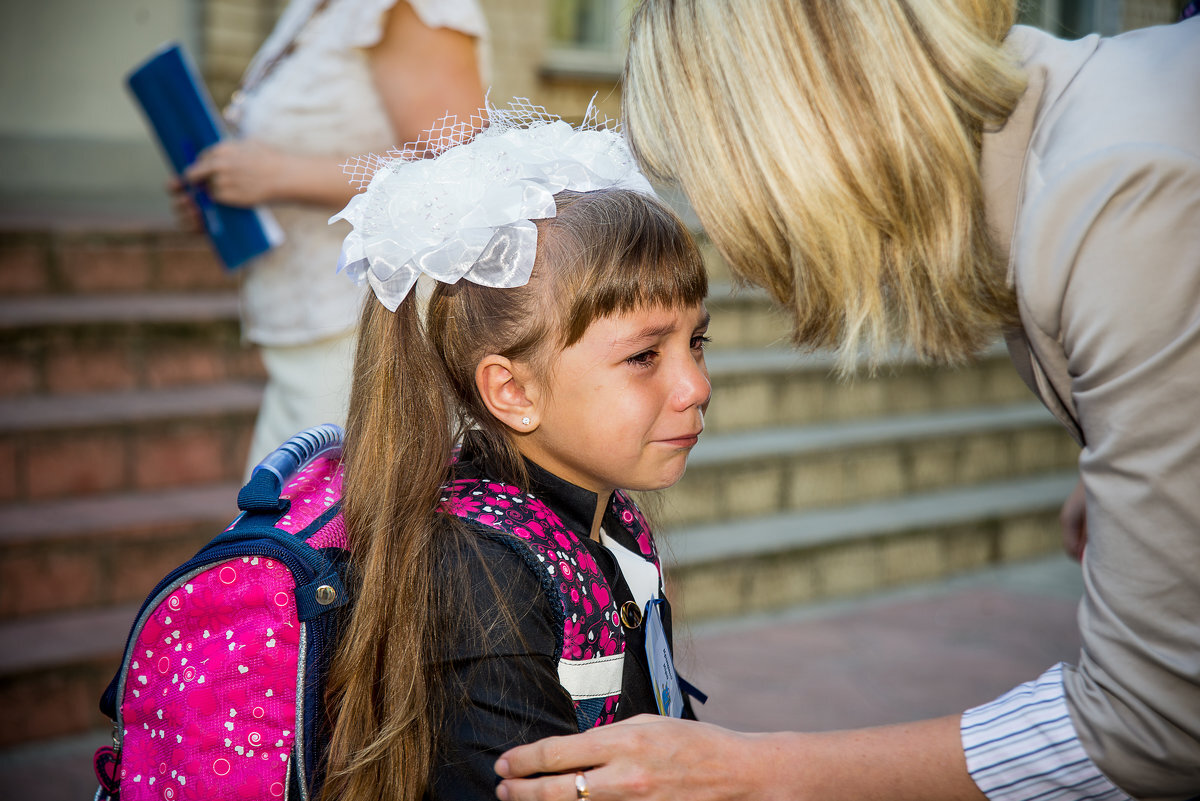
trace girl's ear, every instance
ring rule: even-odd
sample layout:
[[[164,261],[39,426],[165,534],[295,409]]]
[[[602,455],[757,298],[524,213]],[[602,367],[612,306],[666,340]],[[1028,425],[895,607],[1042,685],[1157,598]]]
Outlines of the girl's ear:
[[[493,354],[484,357],[476,367],[475,376],[476,386],[485,405],[494,417],[518,433],[529,433],[535,430],[539,423],[536,404],[537,392],[526,369],[505,357]]]

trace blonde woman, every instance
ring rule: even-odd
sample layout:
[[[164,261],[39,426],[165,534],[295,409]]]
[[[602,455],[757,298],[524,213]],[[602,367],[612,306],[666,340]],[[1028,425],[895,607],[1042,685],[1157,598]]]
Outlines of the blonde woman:
[[[1003,332],[1020,375],[1079,441],[1087,540],[1082,559],[1087,590],[1079,612],[1083,646],[1077,665],[1058,664],[1000,699],[958,715],[900,726],[820,734],[743,735],[706,725],[641,719],[609,729],[514,749],[497,762],[500,799],[847,799],[1190,799],[1200,791],[1200,345],[1200,20],[1070,43],[1013,23],[1014,3],[997,0],[645,0],[634,20],[624,89],[628,130],[636,153],[652,177],[679,183],[736,273],[768,290],[792,314],[797,345],[839,348],[848,370],[860,356],[899,343],[940,362],[964,361]]]

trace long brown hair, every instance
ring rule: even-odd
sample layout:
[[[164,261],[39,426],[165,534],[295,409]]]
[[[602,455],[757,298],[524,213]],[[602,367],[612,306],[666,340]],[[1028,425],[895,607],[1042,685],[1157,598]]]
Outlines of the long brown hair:
[[[1001,45],[1015,19],[1015,0],[644,0],[634,19],[623,89],[623,115],[635,154],[650,176],[681,185],[707,231],[738,277],[766,288],[793,316],[795,343],[812,348],[841,348],[843,370],[851,369],[864,347],[877,358],[896,342],[936,360],[959,361],[990,343],[1002,327],[1016,321],[1015,303],[985,219],[979,165],[983,132],[1002,126],[1025,88],[1024,76]]]
[[[439,558],[447,537],[464,536],[463,530],[435,518],[442,485],[449,479],[451,450],[467,429],[477,429],[500,480],[525,486],[523,463],[505,427],[488,413],[474,381],[479,360],[490,353],[529,363],[541,375],[549,371],[554,354],[578,340],[593,320],[647,305],[689,305],[701,302],[707,291],[706,275],[696,246],[680,220],[659,201],[633,192],[613,189],[587,193],[559,193],[556,218],[538,221],[538,251],[530,284],[516,289],[490,289],[466,281],[434,287],[423,321],[412,292],[393,314],[369,296],[363,311],[346,434],[344,508],[358,590],[356,602],[331,669],[328,696],[332,725],[324,801],[420,799],[434,764],[437,712],[443,702],[443,679],[433,668],[446,628],[430,623],[448,616],[438,587],[462,581]]]

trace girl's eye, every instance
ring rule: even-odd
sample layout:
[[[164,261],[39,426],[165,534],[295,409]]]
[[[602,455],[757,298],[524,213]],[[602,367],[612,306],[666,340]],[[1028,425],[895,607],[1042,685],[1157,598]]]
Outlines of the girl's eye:
[[[712,342],[711,338],[705,335],[697,335],[691,339],[691,348],[694,350],[704,350],[708,344]]]
[[[647,350],[627,358],[625,362],[635,366],[651,366],[658,354],[657,350]]]

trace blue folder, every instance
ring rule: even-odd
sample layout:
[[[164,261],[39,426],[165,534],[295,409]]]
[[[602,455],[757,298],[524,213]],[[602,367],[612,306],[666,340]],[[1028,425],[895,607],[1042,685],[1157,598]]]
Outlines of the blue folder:
[[[226,136],[214,104],[194,65],[178,43],[170,43],[159,49],[129,74],[126,80],[128,87],[144,113],[174,171],[179,175],[192,163],[201,151]],[[227,269],[232,270],[283,242],[283,232],[268,209],[231,207],[214,202],[201,187],[192,187],[191,192],[202,214],[205,228],[217,252]]]

